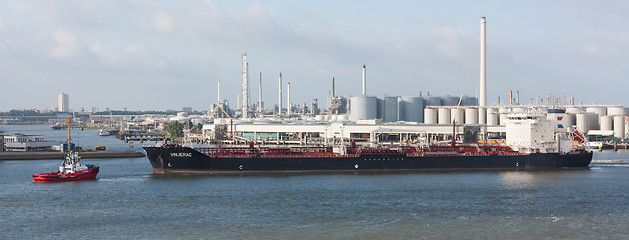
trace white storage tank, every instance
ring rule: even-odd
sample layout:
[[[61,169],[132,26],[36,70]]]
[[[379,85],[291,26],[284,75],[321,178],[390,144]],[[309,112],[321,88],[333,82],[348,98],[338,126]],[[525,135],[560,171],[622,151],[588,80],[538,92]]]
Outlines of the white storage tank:
[[[324,115],[317,115],[316,117],[316,121],[324,121]]]
[[[587,107],[586,110],[587,113],[594,113],[599,115],[600,116],[607,115],[607,109],[606,107],[598,106],[596,107]]]
[[[394,122],[398,121],[398,98],[396,97],[377,97],[378,107],[378,114],[377,118],[382,119],[383,122]]]
[[[452,121],[455,117],[456,118],[455,121],[456,124],[464,124],[465,120],[465,110],[461,108],[457,109],[456,108],[452,108],[451,111],[451,116],[450,123],[452,123]]]
[[[506,107],[500,107],[499,109],[499,113],[501,114],[505,113],[509,113],[510,112],[510,108]]]
[[[607,115],[612,116],[625,116],[623,115],[627,114],[627,109],[623,107],[611,107],[607,109]]]
[[[477,108],[466,108],[465,111],[465,124],[471,125],[475,125],[479,124],[479,109]]]
[[[420,122],[420,123],[424,121],[424,100],[422,97],[414,96],[403,96],[405,97],[400,97],[399,102],[399,106],[400,110],[399,115],[399,120],[404,121],[416,122]]]
[[[606,115],[604,116],[600,116],[600,130],[604,130],[606,131],[613,130],[613,116],[610,116]]]
[[[352,96],[351,99],[351,107],[350,120],[355,121],[365,119],[377,119],[377,98],[373,96]],[[325,120],[329,122],[329,118]]]
[[[615,116],[613,117],[614,131],[614,136],[617,138],[624,139],[625,137],[625,117],[623,116]]]
[[[567,113],[576,114],[581,113],[585,113],[585,109],[580,107],[566,107],[565,112]]]
[[[501,126],[505,126],[506,124],[508,113],[499,113],[499,123]]]
[[[594,113],[582,113],[576,115],[576,124],[577,128],[581,133],[586,134],[591,130],[597,130],[598,128],[598,115]]]
[[[526,113],[527,111],[528,110],[524,107],[513,107],[511,111],[515,113]]]
[[[348,116],[346,115],[338,115],[338,121],[346,121],[348,120]]]
[[[499,125],[500,123],[499,121],[500,115],[501,114],[497,113],[493,112],[495,113],[489,113],[487,116],[487,125]]]
[[[424,111],[424,123],[427,124],[437,124],[438,122],[438,110],[435,108],[425,108]]]
[[[451,120],[451,109],[447,108],[439,108],[438,111],[438,124],[445,124],[447,125],[452,123]]]

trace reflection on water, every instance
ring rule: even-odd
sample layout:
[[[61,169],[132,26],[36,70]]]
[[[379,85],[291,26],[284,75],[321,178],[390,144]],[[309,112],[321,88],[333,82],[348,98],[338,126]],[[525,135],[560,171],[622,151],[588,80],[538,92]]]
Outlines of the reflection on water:
[[[529,187],[535,185],[536,181],[535,174],[530,172],[518,171],[520,172],[513,171],[511,172],[506,172],[500,173],[500,182],[508,188],[524,188]]]

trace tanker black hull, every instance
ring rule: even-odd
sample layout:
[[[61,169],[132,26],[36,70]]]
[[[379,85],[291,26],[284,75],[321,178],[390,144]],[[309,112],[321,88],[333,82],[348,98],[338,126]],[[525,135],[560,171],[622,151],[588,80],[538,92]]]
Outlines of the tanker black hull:
[[[168,148],[160,147],[144,147],[147,156],[155,172],[221,172],[225,173],[244,172],[331,172],[354,171],[454,171],[477,170],[526,170],[576,168],[587,168],[592,160],[592,152],[584,152],[576,154],[537,153],[522,155],[499,155],[467,156],[458,155],[446,156],[408,156],[404,154],[364,155],[341,157],[233,157],[211,157],[191,148],[179,147]]]

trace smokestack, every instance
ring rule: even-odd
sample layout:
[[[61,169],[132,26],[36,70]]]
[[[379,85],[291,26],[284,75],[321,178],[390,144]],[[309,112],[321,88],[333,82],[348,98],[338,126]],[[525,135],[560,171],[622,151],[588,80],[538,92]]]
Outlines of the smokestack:
[[[362,73],[363,75],[363,79],[362,77],[363,83],[362,94],[365,95],[366,95],[366,65],[363,65]]]
[[[332,97],[335,97],[335,79],[333,76],[332,81]]]
[[[282,112],[282,75],[280,72],[279,77],[279,96],[278,111],[278,115],[281,116]]]
[[[520,105],[519,100],[519,91],[516,91],[516,105]]]
[[[248,75],[248,71],[247,54],[243,52],[242,57],[242,90],[241,97],[242,95],[241,103],[241,107],[242,117],[245,118],[249,117],[248,114],[249,106],[249,102]]]
[[[512,90],[509,91],[509,96],[510,100],[509,101],[509,105],[513,105],[513,97]]]
[[[290,115],[291,113],[291,106],[290,89],[290,82],[288,82],[287,85],[287,115]]]
[[[487,98],[486,93],[486,18],[481,16],[480,25],[481,23],[480,42],[480,93],[479,124],[486,124],[486,103],[487,105],[486,98]]]
[[[259,104],[258,102],[259,108],[258,106],[259,112],[261,112],[263,111],[262,100],[262,76],[260,72],[259,87]]]

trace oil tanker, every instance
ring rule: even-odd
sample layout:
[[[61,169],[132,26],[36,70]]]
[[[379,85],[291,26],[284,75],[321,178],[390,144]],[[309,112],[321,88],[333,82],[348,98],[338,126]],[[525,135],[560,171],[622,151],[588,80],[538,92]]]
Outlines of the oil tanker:
[[[220,147],[194,148],[173,144],[168,144],[143,147],[155,173],[184,172],[234,173],[249,172],[329,172],[360,171],[441,171],[482,170],[527,170],[546,169],[587,168],[592,160],[592,152],[575,144],[585,139],[576,130],[557,133],[552,123],[535,115],[509,117],[511,121],[507,125],[507,145],[471,144],[467,145],[433,146],[428,145],[406,146],[358,146],[352,141],[349,146],[275,147],[254,146],[251,142],[248,147]]]

